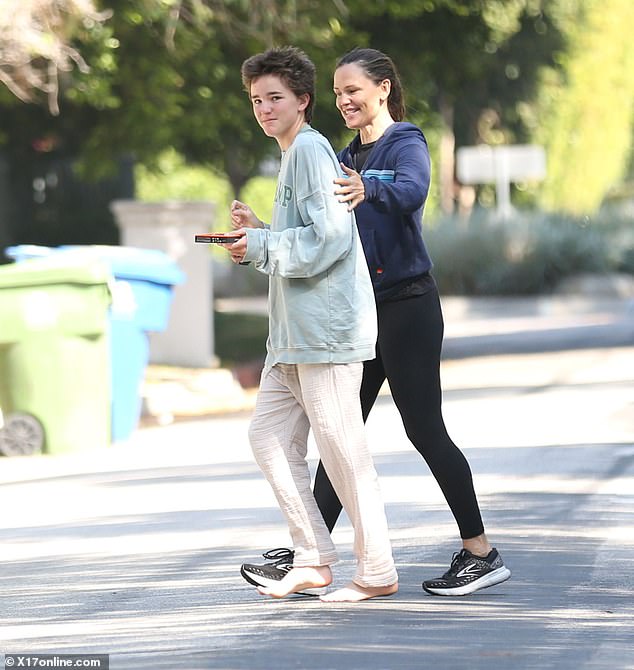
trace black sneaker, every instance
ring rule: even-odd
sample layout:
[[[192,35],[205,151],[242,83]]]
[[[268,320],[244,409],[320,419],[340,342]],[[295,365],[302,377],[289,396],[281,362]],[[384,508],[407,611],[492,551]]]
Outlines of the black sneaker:
[[[293,567],[294,551],[287,548],[279,548],[268,551],[263,554],[264,558],[272,562],[260,565],[252,564],[242,564],[240,571],[244,579],[252,585],[257,586],[269,587],[280,581]]]
[[[504,564],[502,558],[494,547],[486,558],[479,558],[464,548],[458,553],[454,553],[449,570],[440,578],[424,581],[422,585],[424,590],[430,594],[450,596],[455,595],[467,595],[480,589],[492,586],[505,581],[510,578],[511,572]]]

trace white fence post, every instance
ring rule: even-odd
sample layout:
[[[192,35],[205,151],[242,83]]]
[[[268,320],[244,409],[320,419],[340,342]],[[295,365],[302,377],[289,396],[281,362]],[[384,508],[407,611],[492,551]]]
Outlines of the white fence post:
[[[214,353],[213,330],[213,307],[212,266],[208,245],[194,243],[194,235],[211,231],[214,218],[214,203],[203,201],[143,202],[131,200],[114,201],[111,206],[121,232],[121,241],[124,246],[161,250],[177,263],[186,276],[185,284],[175,286],[168,327],[163,333],[153,333],[150,338],[150,363],[199,368],[211,367],[217,364]]]

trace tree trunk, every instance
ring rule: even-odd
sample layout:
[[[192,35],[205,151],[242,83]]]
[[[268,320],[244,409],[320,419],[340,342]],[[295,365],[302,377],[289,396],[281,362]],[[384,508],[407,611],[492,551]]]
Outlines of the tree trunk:
[[[449,102],[446,97],[441,95],[439,105],[443,126],[440,143],[440,203],[442,212],[446,214],[452,214],[455,210],[456,190],[455,175],[455,136],[453,131],[454,113],[453,103]]]
[[[225,173],[228,179],[232,189],[234,199],[239,199],[241,191],[251,176],[250,171],[245,171],[244,167],[241,161],[231,156],[225,157],[224,165]]]

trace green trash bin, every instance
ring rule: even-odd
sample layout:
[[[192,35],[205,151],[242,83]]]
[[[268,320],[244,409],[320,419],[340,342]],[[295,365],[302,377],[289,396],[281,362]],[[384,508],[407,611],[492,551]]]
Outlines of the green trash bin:
[[[0,404],[7,426],[14,415],[20,418],[19,425],[24,428],[25,416],[40,423],[43,430],[43,451],[50,454],[74,452],[108,446],[110,442],[110,371],[108,335],[109,269],[99,262],[70,263],[48,258],[0,266]]]

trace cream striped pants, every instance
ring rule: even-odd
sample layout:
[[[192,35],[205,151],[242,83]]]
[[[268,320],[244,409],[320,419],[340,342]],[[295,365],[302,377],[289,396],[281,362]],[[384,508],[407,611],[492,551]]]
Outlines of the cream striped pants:
[[[255,459],[271,486],[287,522],[295,551],[294,565],[298,567],[330,565],[338,560],[335,548],[312,493],[309,468],[306,458],[308,434],[311,428],[325,469],[354,528],[354,550],[358,566],[353,581],[361,586],[387,586],[397,581],[384,507],[377,476],[366,439],[359,399],[359,392],[363,367],[362,363],[345,364],[278,364],[263,374],[249,431],[249,437]]]

